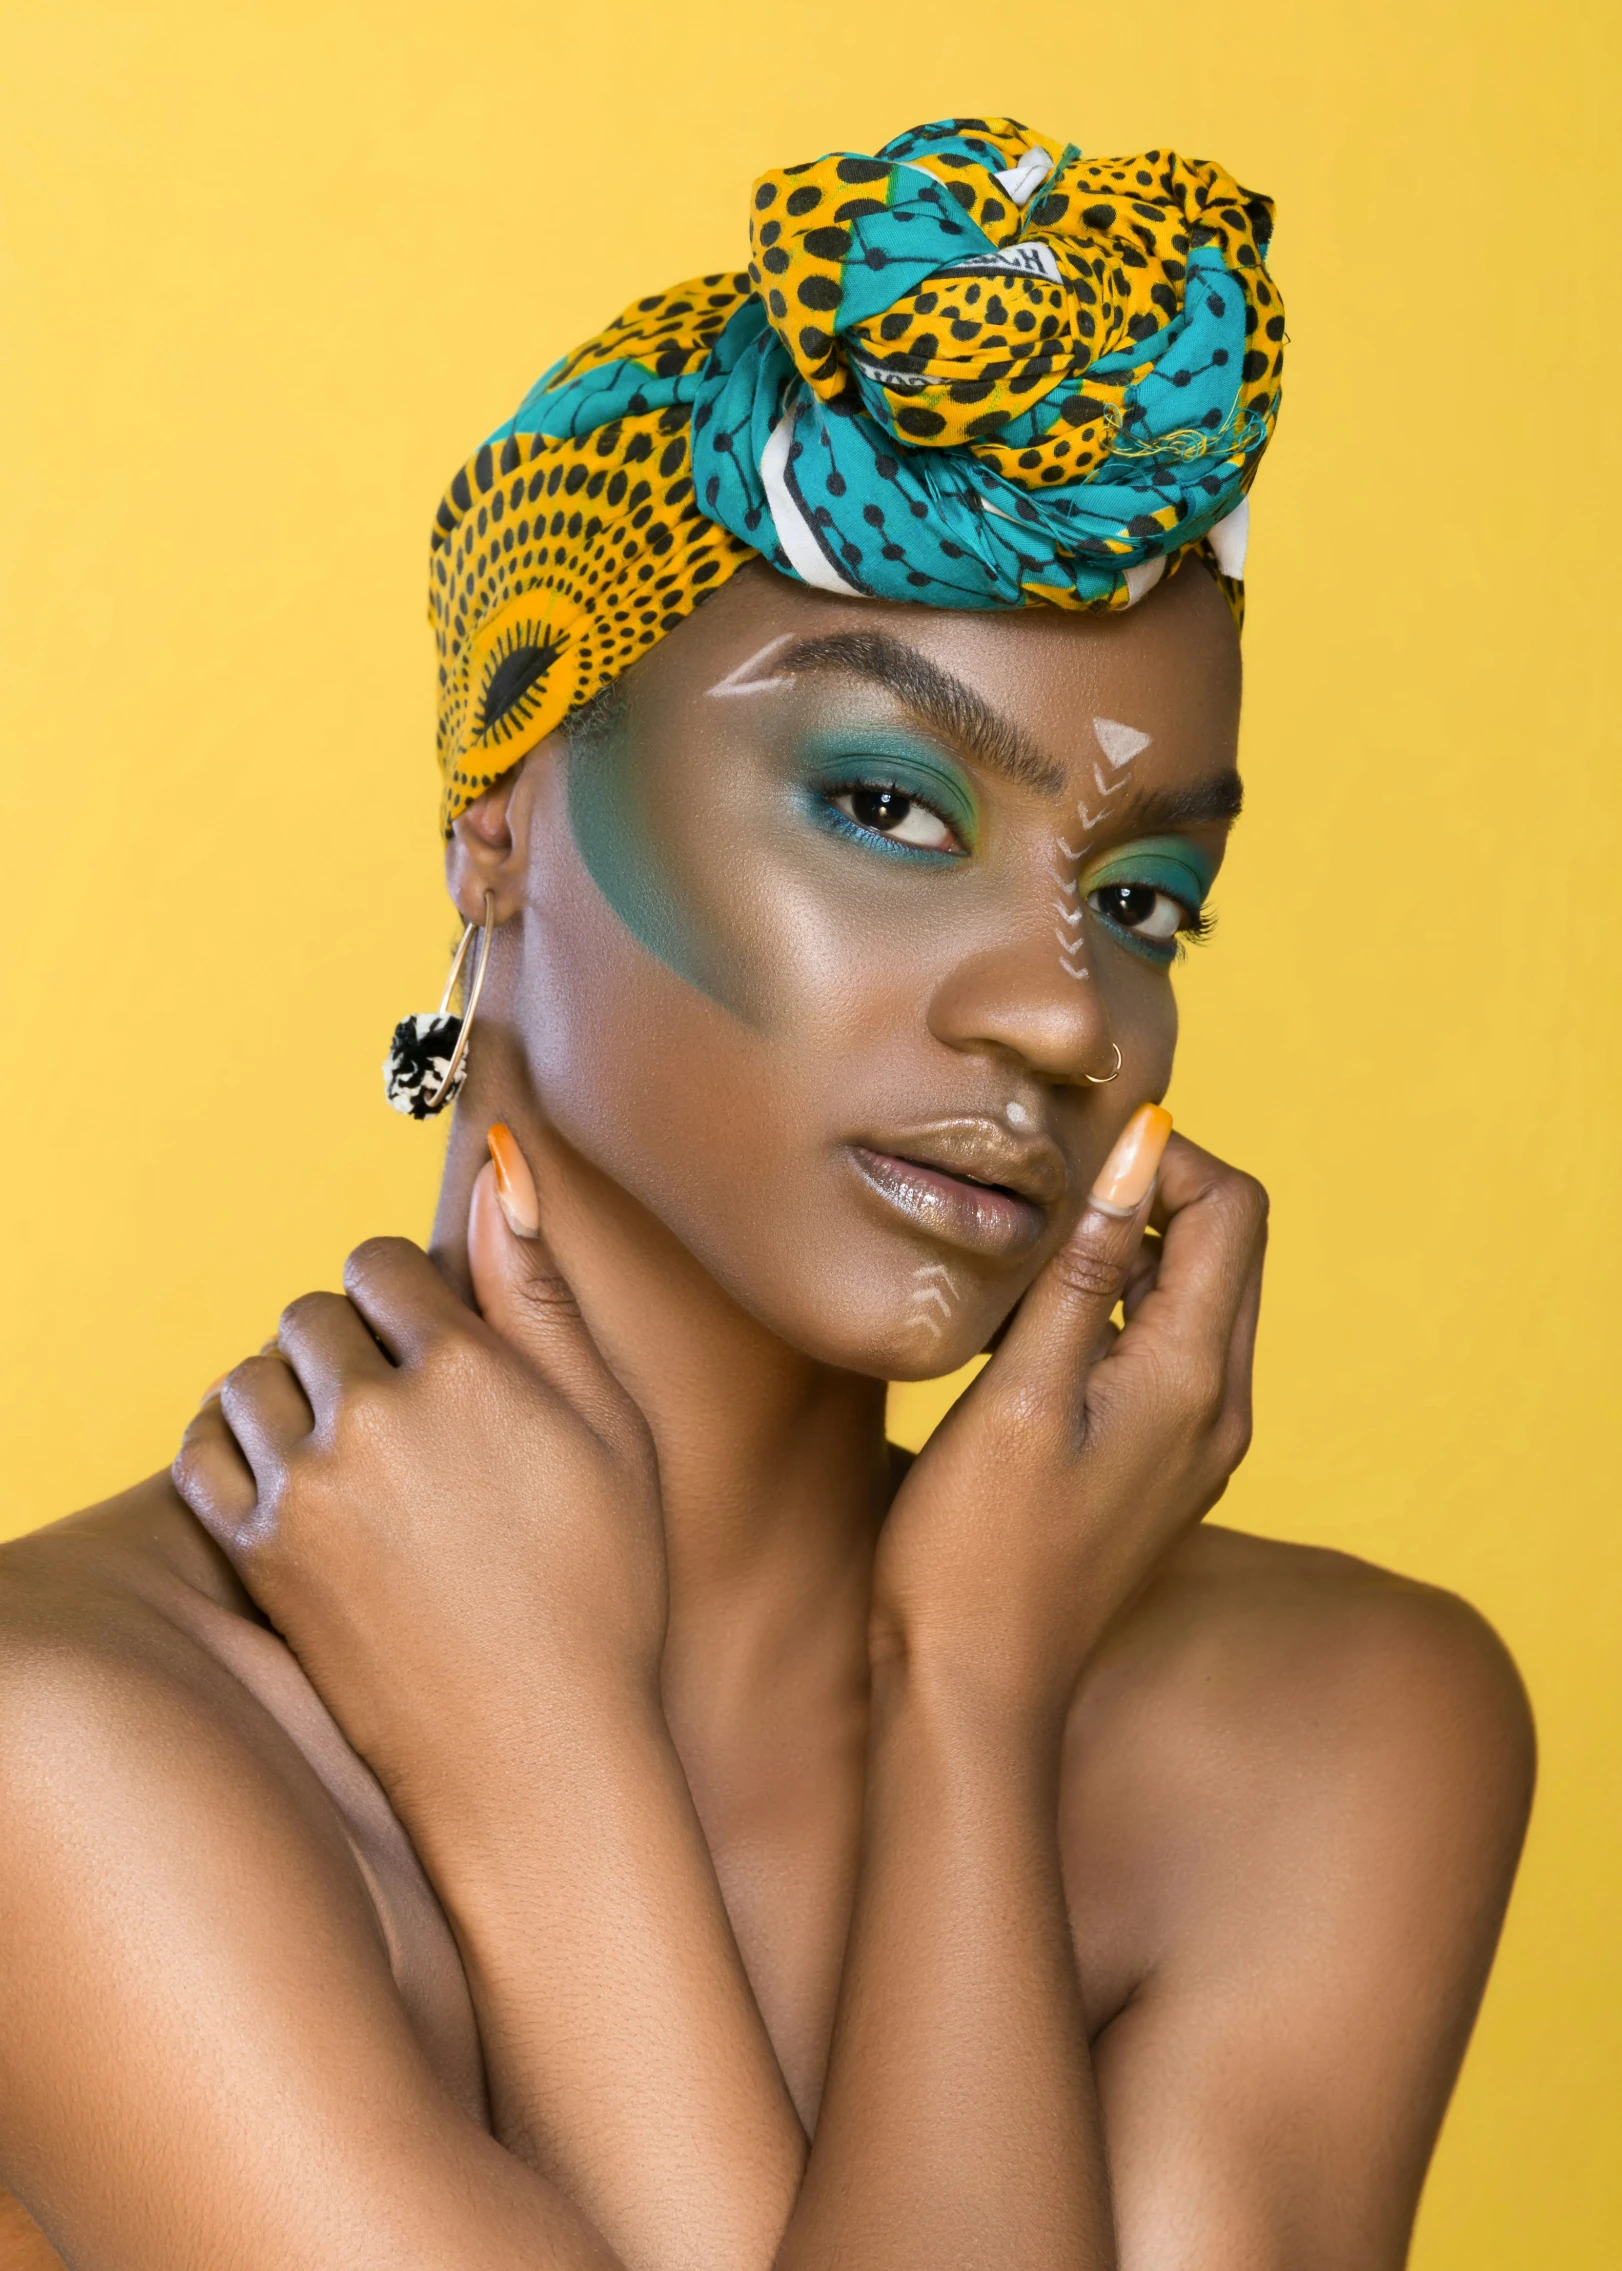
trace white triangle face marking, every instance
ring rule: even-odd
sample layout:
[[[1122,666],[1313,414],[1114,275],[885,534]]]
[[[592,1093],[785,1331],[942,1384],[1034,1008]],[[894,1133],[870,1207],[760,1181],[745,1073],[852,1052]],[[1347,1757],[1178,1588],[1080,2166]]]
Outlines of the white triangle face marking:
[[[1150,745],[1152,736],[1119,721],[1096,716],[1092,721],[1095,737],[1113,769],[1121,767]]]

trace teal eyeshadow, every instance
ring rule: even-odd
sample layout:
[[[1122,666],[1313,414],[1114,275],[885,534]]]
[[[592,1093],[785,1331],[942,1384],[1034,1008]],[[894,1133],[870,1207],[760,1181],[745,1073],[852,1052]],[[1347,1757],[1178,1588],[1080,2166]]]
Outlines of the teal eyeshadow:
[[[1150,838],[1126,847],[1084,871],[1082,882],[1083,894],[1114,885],[1140,885],[1166,892],[1197,915],[1213,885],[1215,869],[1194,844],[1181,837]]]
[[[937,810],[972,852],[978,830],[978,809],[965,777],[927,745],[889,728],[820,733],[804,742],[797,753],[797,767],[813,818],[842,836],[856,835],[877,851],[938,863],[961,856],[897,843],[850,822],[830,801],[836,795],[857,787],[892,788]]]

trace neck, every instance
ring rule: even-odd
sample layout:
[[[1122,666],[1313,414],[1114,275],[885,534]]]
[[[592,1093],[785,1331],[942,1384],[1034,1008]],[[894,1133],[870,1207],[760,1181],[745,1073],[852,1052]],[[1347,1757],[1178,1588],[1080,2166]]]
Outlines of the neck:
[[[434,1234],[435,1259],[467,1294],[466,1224],[473,1181],[487,1156],[486,1131],[496,1117],[506,1120],[536,1175],[547,1239],[600,1351],[646,1417],[657,1447],[670,1574],[670,1623],[665,1684],[696,1682],[724,1708],[795,1660],[860,1645],[864,1666],[866,1607],[873,1541],[893,1484],[883,1428],[884,1383],[815,1363],[748,1315],[649,1211],[562,1140],[533,1099],[511,1093],[526,1082],[491,1081],[465,1093],[456,1110]]]

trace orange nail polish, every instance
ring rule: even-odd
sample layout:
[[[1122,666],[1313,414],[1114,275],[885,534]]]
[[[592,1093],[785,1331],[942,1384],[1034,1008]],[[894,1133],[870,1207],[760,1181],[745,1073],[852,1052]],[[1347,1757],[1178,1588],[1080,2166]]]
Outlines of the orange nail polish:
[[[1152,1187],[1173,1126],[1171,1115],[1158,1105],[1145,1104],[1132,1116],[1116,1142],[1090,1194],[1088,1202],[1090,1209],[1118,1219],[1128,1219],[1135,1214]]]
[[[219,1393],[229,1376],[229,1371],[218,1376],[204,1391],[200,1399],[200,1405],[205,1404]]]
[[[495,1173],[497,1199],[508,1226],[515,1236],[531,1240],[538,1238],[540,1227],[538,1196],[531,1171],[510,1130],[502,1123],[493,1123],[488,1132],[488,1146]]]

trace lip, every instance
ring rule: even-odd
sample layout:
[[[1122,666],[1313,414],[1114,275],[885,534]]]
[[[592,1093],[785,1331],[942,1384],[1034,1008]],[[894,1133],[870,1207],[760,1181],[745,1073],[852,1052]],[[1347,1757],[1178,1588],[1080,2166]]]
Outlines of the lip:
[[[959,1119],[848,1145],[851,1160],[870,1190],[920,1228],[963,1249],[1008,1260],[1027,1253],[1045,1233],[1050,1208],[1062,1197],[1069,1177],[1062,1152],[1046,1137],[1020,1139],[991,1120]]]

